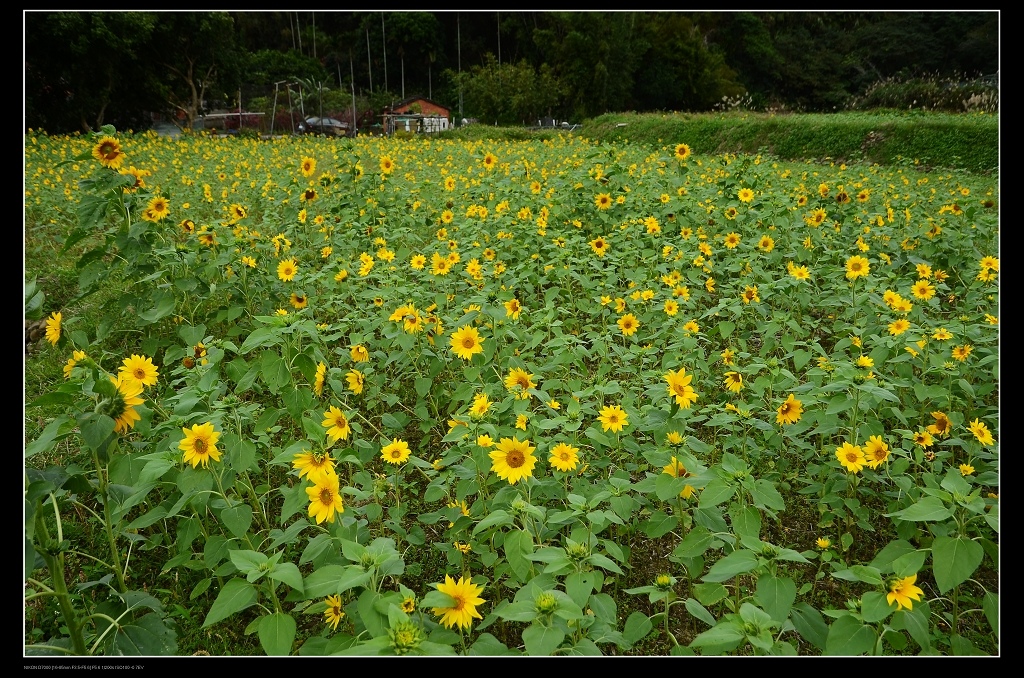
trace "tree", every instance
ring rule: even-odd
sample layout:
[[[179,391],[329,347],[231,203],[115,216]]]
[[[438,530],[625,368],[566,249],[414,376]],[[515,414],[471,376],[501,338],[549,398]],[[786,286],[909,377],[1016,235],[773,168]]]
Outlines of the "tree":
[[[151,39],[156,22],[155,14],[141,12],[28,12],[25,16],[25,112],[28,125],[55,133],[98,129],[107,122],[121,128],[148,126],[146,111],[161,109],[160,100],[155,91],[156,81],[143,56]]]
[[[183,118],[182,126],[190,130],[208,95],[227,96],[236,91],[239,81],[240,61],[234,39],[234,21],[227,12],[170,12],[160,14],[149,56],[166,73],[162,91],[169,106]]]

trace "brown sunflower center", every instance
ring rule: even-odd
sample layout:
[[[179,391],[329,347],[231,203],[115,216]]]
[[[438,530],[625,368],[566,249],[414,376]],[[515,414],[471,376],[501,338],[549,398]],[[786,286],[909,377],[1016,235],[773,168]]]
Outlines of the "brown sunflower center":
[[[857,461],[858,457],[856,453],[852,451],[846,453],[846,457],[847,461],[852,463]]]
[[[467,336],[462,339],[462,343],[463,347],[467,349],[471,349],[475,347],[476,343],[474,337]]]
[[[512,450],[506,454],[505,462],[511,468],[520,468],[525,462],[525,455],[519,450]]]
[[[790,405],[788,403],[784,403],[781,407],[780,409],[780,413],[784,415],[789,413],[790,409]]]
[[[461,611],[465,605],[465,600],[463,596],[459,595],[452,595],[454,602],[452,609],[456,611]]]
[[[399,459],[402,455],[402,451],[398,449],[394,449],[390,452],[391,458],[395,459]]]
[[[145,378],[146,374],[144,368],[136,368],[133,372],[133,376],[140,381]]]
[[[322,488],[319,494],[319,498],[322,504],[327,505],[333,504],[334,499],[333,492],[330,488]]]
[[[205,439],[201,438],[195,438],[193,444],[193,448],[195,452],[200,455],[206,454],[207,450],[207,443]]]

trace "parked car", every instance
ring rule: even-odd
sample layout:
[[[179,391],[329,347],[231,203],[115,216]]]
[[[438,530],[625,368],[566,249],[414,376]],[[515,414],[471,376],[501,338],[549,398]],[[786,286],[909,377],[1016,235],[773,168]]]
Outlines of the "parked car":
[[[320,134],[328,136],[347,136],[349,124],[333,118],[324,117],[324,118],[314,116],[308,118],[303,122],[299,123],[298,128],[299,133],[306,134]]]

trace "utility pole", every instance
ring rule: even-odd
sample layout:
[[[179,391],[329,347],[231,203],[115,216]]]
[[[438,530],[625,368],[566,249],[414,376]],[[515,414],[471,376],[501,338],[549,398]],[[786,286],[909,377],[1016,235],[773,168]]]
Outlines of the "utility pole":
[[[366,31],[367,48],[368,58],[368,66],[369,88],[371,95],[373,91],[372,82],[372,63],[370,49],[370,41],[367,26]]]
[[[351,49],[350,50],[350,72],[351,82],[350,84],[352,96],[352,104],[353,112],[352,127],[350,136],[354,138],[357,136],[358,128],[358,117],[356,103],[356,98],[354,86],[354,68]],[[340,83],[340,64],[339,66],[339,85]]]
[[[384,60],[383,58],[385,81],[385,91],[389,90],[388,89],[387,69],[386,58],[386,42],[384,20],[384,12],[381,12],[382,24],[382,41],[384,52]]]
[[[302,52],[301,35],[301,28],[299,22],[299,15],[296,11],[296,25],[298,36],[298,49],[301,55]]]
[[[463,118],[463,94],[461,72],[461,31],[460,16],[457,12],[457,25],[458,47],[457,53],[458,55],[459,90],[459,119],[460,125]]]

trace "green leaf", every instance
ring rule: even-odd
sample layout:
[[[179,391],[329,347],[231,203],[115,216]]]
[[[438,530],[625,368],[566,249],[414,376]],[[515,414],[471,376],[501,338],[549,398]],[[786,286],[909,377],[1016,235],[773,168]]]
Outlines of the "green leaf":
[[[291,654],[292,645],[296,634],[296,621],[289,615],[282,612],[263,616],[259,621],[258,634],[261,645],[268,656],[285,656]]]
[[[857,656],[869,651],[873,648],[877,639],[877,634],[873,628],[865,625],[855,617],[849,614],[845,614],[834,622],[829,629],[824,654],[830,656]]]
[[[805,602],[800,602],[791,609],[790,618],[794,627],[803,639],[820,649],[825,649],[829,629],[822,616],[818,611]]]
[[[66,415],[60,415],[47,425],[37,439],[25,447],[24,454],[24,458],[26,459],[39,453],[47,451],[52,448],[55,440],[68,434],[75,427],[75,423],[73,419]]]
[[[337,564],[330,564],[319,568],[305,577],[303,589],[305,599],[320,598],[337,594],[337,585],[339,580],[346,572],[346,568]]]
[[[253,509],[247,504],[239,504],[232,507],[226,508],[221,511],[220,517],[221,521],[233,536],[240,538],[244,536],[252,523],[253,517]]]
[[[738,644],[745,636],[742,628],[736,622],[730,621],[722,621],[712,628],[701,633],[690,643],[689,647],[725,646]],[[726,646],[725,650],[732,649]]]
[[[497,525],[507,525],[513,523],[513,517],[505,511],[501,509],[497,509],[485,517],[474,527],[473,534],[475,536],[480,532],[490,527]]]
[[[696,600],[692,598],[687,598],[684,602],[685,607],[690,614],[712,627],[716,625],[717,621],[713,615],[702,605]]]
[[[981,563],[984,556],[984,550],[981,545],[970,539],[964,538],[936,537],[932,545],[933,574],[940,593],[944,594],[970,577]]]
[[[761,508],[767,508],[777,511],[781,511],[785,509],[785,502],[773,483],[765,479],[757,479],[752,487],[751,491],[755,505]]]
[[[994,634],[998,635],[999,631],[999,602],[998,595],[990,591],[986,591],[982,602],[984,614]]]
[[[275,565],[270,571],[268,575],[270,579],[284,583],[302,594],[304,590],[303,578],[297,566],[291,562],[283,562]]]
[[[538,624],[534,624],[523,631],[522,636],[527,654],[533,656],[549,656],[561,645],[565,637],[565,633],[555,626],[547,627]]]
[[[737,536],[742,537],[746,536],[756,539],[759,537],[761,526],[761,513],[756,507],[750,506],[741,509],[737,507],[729,510],[730,517],[734,532]]]
[[[721,478],[717,478],[710,481],[701,491],[698,506],[704,508],[718,505],[732,498],[735,491],[735,486],[729,482]]]
[[[278,343],[280,340],[280,334],[277,329],[268,327],[259,327],[250,334],[243,343],[238,352],[241,356],[260,346]]]
[[[758,578],[756,586],[755,599],[773,620],[783,623],[788,618],[790,610],[796,598],[796,585],[791,578],[777,578],[771,575],[765,575]]]
[[[886,618],[896,610],[895,604],[891,605],[888,603],[886,594],[876,591],[868,591],[861,597],[861,612],[864,623],[872,623],[880,621]]]
[[[691,558],[699,556],[706,552],[715,538],[713,534],[704,527],[698,525],[693,527],[687,535],[676,547],[671,554],[675,558]]]
[[[888,517],[897,517],[903,520],[910,521],[941,521],[946,519],[952,515],[952,511],[937,497],[927,496],[910,506],[900,511],[894,513],[884,514]]]
[[[722,582],[740,574],[744,574],[753,571],[758,565],[757,555],[751,551],[744,549],[738,549],[718,561],[712,566],[707,574],[702,577],[703,582]]]
[[[113,419],[105,415],[92,413],[80,419],[80,426],[82,437],[90,449],[99,452],[105,452],[114,432],[115,424]]]
[[[202,626],[204,628],[224,619],[256,603],[258,596],[256,588],[244,579],[232,577],[222,589],[211,607]]]
[[[629,645],[633,645],[644,638],[653,630],[653,626],[648,616],[638,611],[632,613],[627,619],[623,628],[623,636]]]
[[[176,634],[173,628],[168,625],[160,614],[152,612],[136,620],[130,621],[118,627],[109,654],[124,656],[172,656],[177,654]]]
[[[895,626],[896,616],[901,616],[903,621],[904,626],[914,640],[923,650],[929,648],[931,644],[930,621],[930,610],[927,602],[922,601],[914,604],[912,609],[908,610],[902,610],[896,613],[893,622]]]

